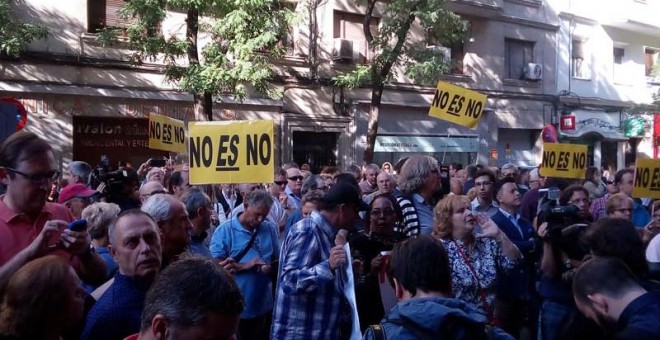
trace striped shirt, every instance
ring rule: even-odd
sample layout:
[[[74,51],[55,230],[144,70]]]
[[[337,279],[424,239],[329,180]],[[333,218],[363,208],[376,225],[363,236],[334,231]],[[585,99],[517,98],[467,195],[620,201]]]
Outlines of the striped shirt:
[[[329,258],[330,250],[333,246],[337,230],[318,211],[313,211],[311,215],[295,224],[287,234],[281,249],[277,292],[270,339],[338,339],[342,306],[346,303],[343,293],[343,284],[339,275],[335,275],[329,264]]]
[[[395,231],[408,236],[416,236],[420,234],[420,225],[418,215],[415,207],[411,199],[405,196],[397,197],[397,201],[400,207],[402,213],[403,219],[402,217],[403,223],[402,228],[395,228]]]

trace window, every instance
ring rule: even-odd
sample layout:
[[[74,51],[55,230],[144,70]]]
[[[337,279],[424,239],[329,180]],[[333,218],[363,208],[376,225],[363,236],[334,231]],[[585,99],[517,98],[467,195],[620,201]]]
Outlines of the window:
[[[464,74],[464,57],[465,55],[464,50],[464,46],[463,42],[456,42],[451,44],[450,48],[451,50],[451,59],[452,67],[451,74]]]
[[[654,76],[658,76],[658,74],[653,74],[654,68],[658,70],[658,50],[651,48],[645,48],[645,76],[650,77]]]
[[[334,13],[334,32],[333,37],[345,39],[353,41],[353,48],[358,50],[360,61],[365,61],[372,57],[371,56],[363,29],[363,25],[365,16],[361,14],[355,14],[336,11]],[[370,24],[370,30],[373,34],[377,34],[379,22],[378,18],[372,18]]]
[[[613,56],[614,64],[621,65],[623,62],[623,58],[625,53],[625,49],[623,48],[614,47],[613,50]]]
[[[534,42],[512,39],[505,39],[505,78],[510,79],[523,79],[525,66],[529,63],[532,63],[534,59],[533,56]]]
[[[129,25],[129,21],[122,19],[118,16],[118,12],[125,4],[126,0],[87,0],[88,20],[88,32],[95,33],[107,27],[115,27],[124,28]]]
[[[587,57],[586,59],[585,49],[586,41],[576,39],[572,40],[571,47],[571,77],[585,79],[590,79],[590,74],[588,68]]]

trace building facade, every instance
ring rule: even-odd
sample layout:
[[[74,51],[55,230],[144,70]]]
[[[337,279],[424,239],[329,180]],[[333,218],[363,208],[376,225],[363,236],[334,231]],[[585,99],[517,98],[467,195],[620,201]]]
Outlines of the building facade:
[[[446,163],[456,161],[463,163],[536,165],[540,163],[541,129],[548,124],[559,124],[562,116],[576,116],[576,129],[562,131],[564,137],[591,144],[595,163],[623,162],[629,138],[619,131],[627,111],[634,103],[648,101],[649,80],[644,76],[630,78],[633,73],[646,72],[647,51],[657,51],[659,36],[651,18],[638,24],[638,12],[630,13],[629,23],[613,22],[591,15],[588,9],[572,5],[584,1],[500,0],[449,1],[450,9],[469,21],[469,38],[461,44],[445,47],[455,65],[451,73],[441,79],[487,94],[488,104],[478,128],[469,129],[432,118],[427,115],[435,88],[415,85],[400,68],[395,68],[393,82],[387,85],[383,95],[374,159],[376,163],[393,162],[412,153],[429,154]],[[144,145],[146,134],[146,117],[153,112],[188,121],[206,119],[195,115],[192,96],[179,91],[164,78],[162,65],[156,63],[137,66],[130,62],[131,52],[119,46],[103,47],[96,41],[97,27],[118,25],[116,12],[124,0],[71,0],[57,3],[47,0],[27,0],[14,10],[25,20],[44,24],[51,32],[49,39],[32,42],[19,60],[0,60],[0,95],[18,98],[30,112],[27,128],[47,138],[55,148],[62,166],[74,158],[97,164],[100,154],[112,155],[111,161],[137,163],[156,153]],[[312,26],[308,15],[290,30],[286,56],[276,63],[283,99],[266,99],[251,95],[241,103],[224,96],[214,103],[213,120],[273,119],[276,126],[276,161],[281,164],[291,161],[310,164],[315,170],[325,165],[361,164],[366,145],[370,92],[367,88],[348,90],[332,85],[331,78],[370,58],[362,29],[365,9],[348,0],[319,1]],[[186,13],[169,12],[161,27],[164,34],[180,34]],[[296,11],[306,15],[310,0],[286,1]],[[423,39],[426,31],[416,22],[410,32],[409,39]],[[579,73],[569,57],[583,55]],[[604,124],[611,124],[613,133],[603,133]],[[306,62],[313,57],[316,61],[313,71]],[[378,21],[376,17],[371,25],[377,30]],[[311,44],[310,36],[316,36],[316,44]],[[624,80],[615,81],[615,72]]]

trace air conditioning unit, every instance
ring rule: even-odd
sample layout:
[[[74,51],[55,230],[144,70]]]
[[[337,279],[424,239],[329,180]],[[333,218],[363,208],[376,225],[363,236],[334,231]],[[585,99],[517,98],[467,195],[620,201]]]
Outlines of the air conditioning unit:
[[[540,64],[533,63],[529,63],[524,67],[523,71],[523,75],[525,79],[530,80],[541,80],[542,78],[542,72],[543,74],[542,65]]]
[[[334,60],[349,61],[353,61],[355,57],[354,55],[355,49],[354,42],[351,40],[339,38],[335,38],[332,53],[332,59]]]
[[[435,52],[440,53],[444,55],[445,61],[450,61],[451,59],[451,49],[443,46],[439,46],[433,45],[431,46],[427,46],[427,50],[430,50]]]

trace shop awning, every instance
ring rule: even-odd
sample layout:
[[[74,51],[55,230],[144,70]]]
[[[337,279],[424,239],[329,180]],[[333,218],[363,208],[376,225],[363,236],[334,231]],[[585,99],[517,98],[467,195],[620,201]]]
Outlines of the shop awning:
[[[393,136],[389,136],[377,136],[374,152],[408,152],[412,153],[419,152],[478,152],[478,136]]]

